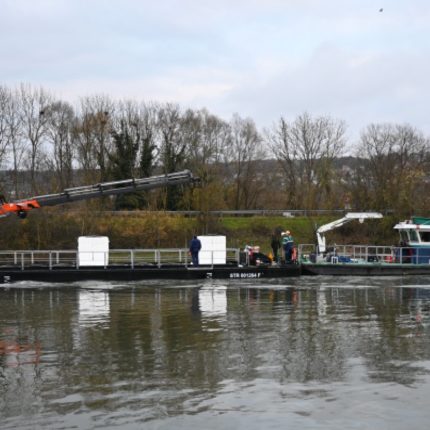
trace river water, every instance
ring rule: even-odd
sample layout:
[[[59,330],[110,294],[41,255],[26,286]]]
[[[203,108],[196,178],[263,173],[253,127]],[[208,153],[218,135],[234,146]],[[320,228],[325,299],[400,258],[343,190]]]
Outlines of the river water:
[[[0,290],[0,429],[91,429],[95,428],[148,429],[268,429],[290,428],[311,429],[428,429],[430,413],[430,278],[343,278],[318,277],[276,281],[203,282],[199,283],[162,282],[144,283],[14,284]]]

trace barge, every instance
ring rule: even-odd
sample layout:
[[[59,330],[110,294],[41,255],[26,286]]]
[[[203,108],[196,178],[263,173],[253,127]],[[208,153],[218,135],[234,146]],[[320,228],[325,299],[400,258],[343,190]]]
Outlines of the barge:
[[[266,264],[252,265],[248,263],[241,252],[237,249],[226,249],[226,258],[225,262],[217,263],[217,251],[211,252],[209,256],[211,261],[204,261],[197,266],[193,266],[187,249],[135,249],[131,250],[109,250],[109,253],[98,251],[87,253],[87,258],[83,261],[81,251],[0,251],[0,284],[5,284],[23,281],[50,282],[71,282],[92,280],[109,281],[128,281],[162,279],[182,280],[193,279],[248,279],[296,277],[300,275],[300,266],[296,264],[277,266]]]

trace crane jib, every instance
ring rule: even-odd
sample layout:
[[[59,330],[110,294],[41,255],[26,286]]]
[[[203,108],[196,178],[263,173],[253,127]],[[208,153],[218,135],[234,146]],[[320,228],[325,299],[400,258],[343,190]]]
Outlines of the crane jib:
[[[9,215],[11,213],[16,213],[20,216],[24,217],[29,210],[43,206],[49,206],[76,201],[90,199],[100,197],[134,192],[148,190],[161,187],[193,183],[198,182],[198,178],[195,178],[189,170],[144,178],[114,181],[79,187],[69,188],[60,193],[37,196],[25,200],[21,200],[11,203],[4,203],[0,205],[0,217]]]

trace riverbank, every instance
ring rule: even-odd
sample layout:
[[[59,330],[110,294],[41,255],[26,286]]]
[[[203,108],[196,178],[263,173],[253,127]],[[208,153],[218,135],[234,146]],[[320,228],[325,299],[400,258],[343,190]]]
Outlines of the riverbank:
[[[218,234],[227,236],[227,246],[233,248],[242,248],[246,245],[259,245],[263,253],[270,251],[270,236],[275,229],[285,230],[289,229],[292,233],[296,243],[314,243],[316,227],[338,218],[338,216],[287,217],[273,216],[220,217],[206,216],[189,217],[162,212],[136,211],[125,214],[118,214],[90,211],[69,211],[62,208],[51,208],[31,213],[27,219],[21,220],[15,217],[0,219],[0,249],[76,249],[78,236],[104,235],[109,237],[111,249],[187,247],[190,237],[194,234]],[[337,243],[359,243],[392,244],[398,242],[397,233],[391,228],[399,220],[395,217],[386,217],[381,220],[371,220],[363,224],[351,223],[330,234],[330,240]]]

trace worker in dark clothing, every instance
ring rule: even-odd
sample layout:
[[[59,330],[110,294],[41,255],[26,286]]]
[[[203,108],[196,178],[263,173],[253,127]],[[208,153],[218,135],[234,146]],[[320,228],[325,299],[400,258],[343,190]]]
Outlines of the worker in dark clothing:
[[[273,261],[276,262],[278,262],[278,253],[281,246],[279,235],[275,232],[274,231],[271,237],[271,245],[273,257]]]
[[[199,264],[199,252],[201,249],[201,241],[195,236],[193,236],[193,238],[190,242],[189,250],[192,258],[192,262],[194,266],[198,266]]]

